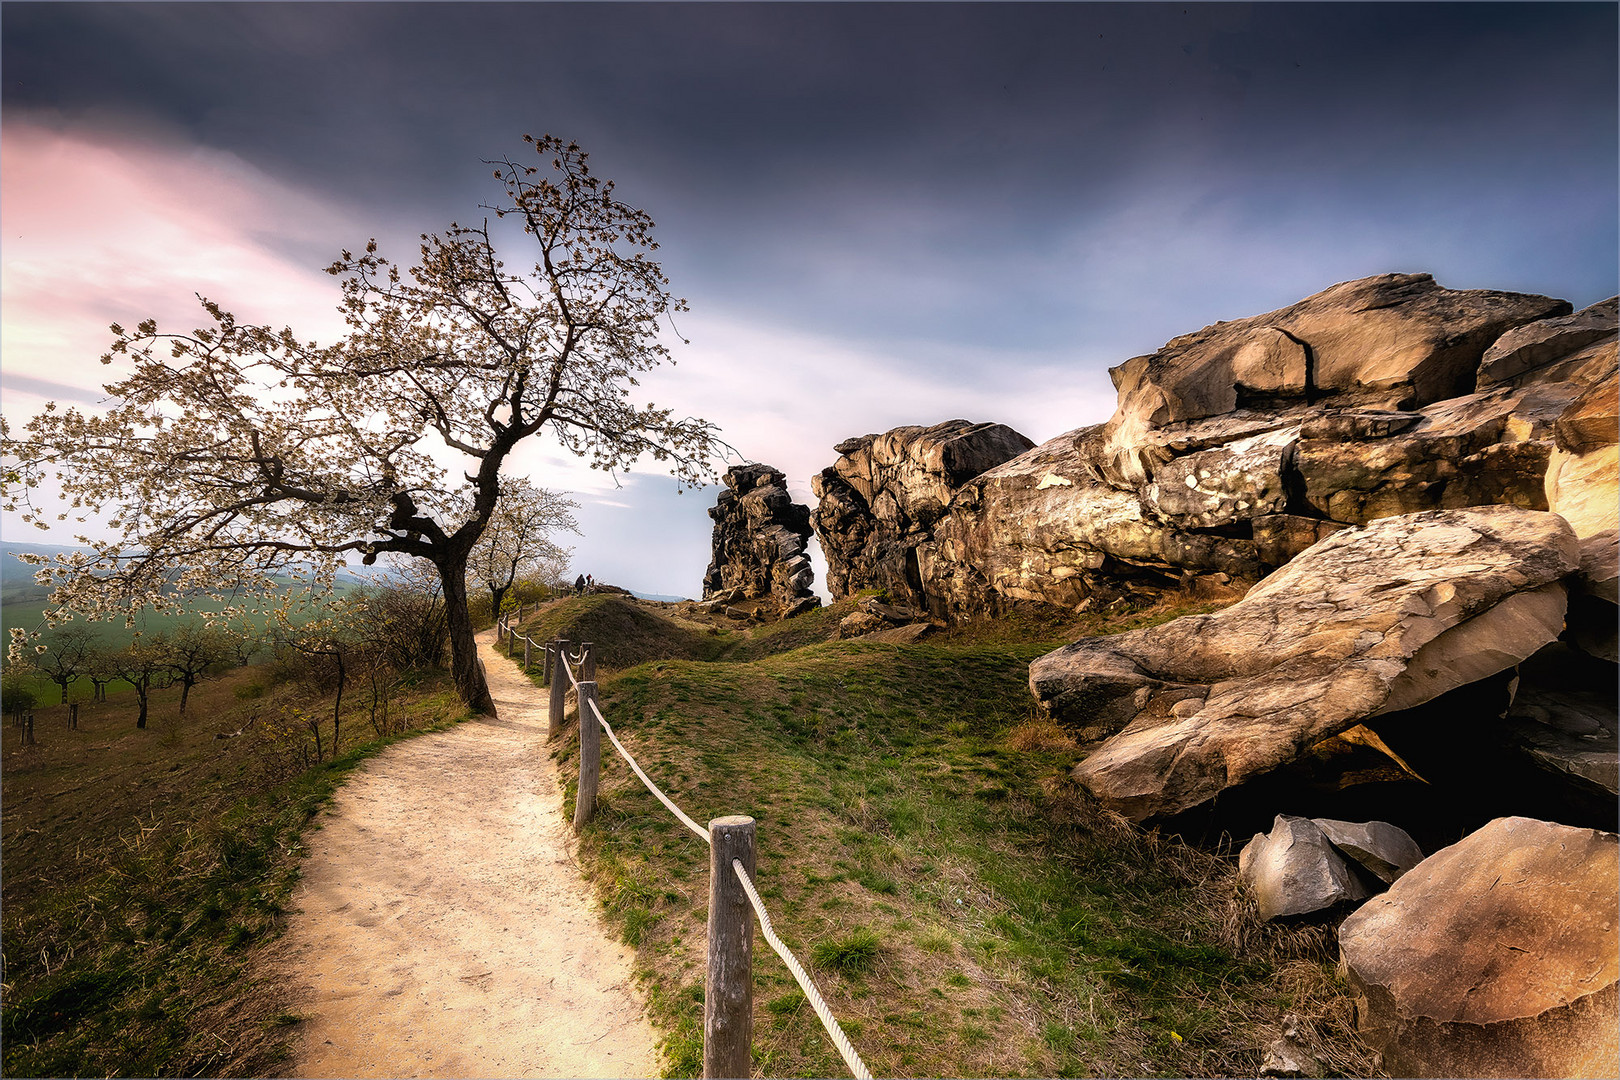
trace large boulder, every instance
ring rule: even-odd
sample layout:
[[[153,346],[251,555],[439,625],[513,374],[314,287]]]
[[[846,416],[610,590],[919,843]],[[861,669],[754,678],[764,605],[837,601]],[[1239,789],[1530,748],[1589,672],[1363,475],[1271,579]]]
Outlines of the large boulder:
[[[1356,997],[1359,1033],[1382,1054],[1389,1075],[1417,1077],[1612,1077],[1620,1074],[1620,940],[1615,913],[1620,880],[1616,834],[1513,817],[1501,818],[1431,856],[1349,917],[1338,930],[1343,970]]]
[[[930,428],[909,427],[841,442],[839,460],[815,479],[816,527],[829,561],[829,586],[835,597],[875,587],[937,616],[963,620],[1036,604],[1076,610],[1179,593],[1200,599],[1234,599],[1268,572],[1345,526],[1429,510],[1503,504],[1562,513],[1583,537],[1618,526],[1615,301],[1571,315],[1567,302],[1515,293],[1445,290],[1426,275],[1385,275],[1335,286],[1275,312],[1208,327],[1113,369],[1120,400],[1108,423],[1075,429],[1035,446],[1002,426],[953,421]]]
[[[1145,436],[1166,425],[1229,413],[1254,404],[1315,401],[1327,398],[1384,408],[1420,406],[1473,390],[1483,352],[1509,330],[1533,321],[1569,314],[1569,303],[1539,296],[1481,290],[1448,290],[1435,283],[1431,275],[1389,274],[1342,283],[1277,311],[1211,326],[1169,342],[1155,354],[1134,358],[1111,370],[1120,404],[1106,430],[1103,467],[1112,482],[1133,488],[1152,479],[1154,454],[1144,451]]]
[[[1033,447],[1033,442],[1005,425],[955,419],[928,427],[910,426],[847,440],[834,447],[841,457],[811,481],[819,503],[812,520],[828,563],[828,590],[837,600],[865,588],[878,588],[919,607],[926,606],[915,549],[928,538],[958,488],[977,475]]]
[[[792,502],[782,473],[768,465],[750,464],[728,468],[716,505],[708,511],[715,523],[712,538],[712,559],[704,578],[704,598],[731,604],[746,600],[769,600],[778,614],[805,609],[815,598],[811,588],[815,576],[806,551],[810,531],[808,507]]]
[[[1271,575],[1230,608],[1110,637],[1085,638],[1031,663],[1030,686],[1052,716],[1090,738],[1116,733],[1075,768],[1075,777],[1105,804],[1136,821],[1201,804],[1226,788],[1298,758],[1321,741],[1370,718],[1411,708],[1449,691],[1516,666],[1562,632],[1566,602],[1562,579],[1579,565],[1578,544],[1566,521],[1549,513],[1500,506],[1393,517],[1334,533]]]

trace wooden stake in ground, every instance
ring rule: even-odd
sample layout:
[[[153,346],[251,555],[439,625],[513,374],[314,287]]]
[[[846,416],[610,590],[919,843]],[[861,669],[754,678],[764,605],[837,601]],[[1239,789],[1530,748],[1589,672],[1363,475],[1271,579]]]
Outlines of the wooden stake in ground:
[[[755,820],[747,816],[728,816],[709,821],[711,845],[711,882],[708,921],[708,963],[705,989],[704,1070],[705,1078],[746,1078],[751,1074],[753,909],[731,863],[736,859],[751,878],[755,872]]]
[[[563,727],[565,696],[570,684],[567,654],[569,642],[565,639],[558,639],[554,642],[555,654],[550,691],[549,727],[547,737],[548,741],[553,740]]]
[[[601,728],[592,709],[597,700],[597,685],[595,681],[583,680],[578,687],[578,710],[580,741],[580,770],[573,823],[576,834],[594,817],[600,772]]]

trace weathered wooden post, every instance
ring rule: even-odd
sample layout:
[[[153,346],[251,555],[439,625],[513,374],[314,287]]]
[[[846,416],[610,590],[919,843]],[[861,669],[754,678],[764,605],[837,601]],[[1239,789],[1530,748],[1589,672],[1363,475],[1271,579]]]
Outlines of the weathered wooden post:
[[[709,821],[711,848],[711,882],[708,921],[708,959],[705,992],[704,1033],[704,1078],[747,1078],[751,1070],[753,910],[732,866],[737,859],[752,879],[755,869],[755,820],[747,816],[727,816]]]
[[[78,721],[79,703],[75,702],[69,705],[69,728],[76,730],[78,725]]]
[[[596,681],[596,662],[593,643],[582,643],[581,648],[582,655],[581,668],[581,680]]]
[[[524,651],[523,670],[526,675],[531,669],[531,649],[532,641],[529,637],[525,636],[524,641]]]
[[[577,834],[594,817],[599,783],[600,763],[601,729],[590,706],[597,701],[597,685],[595,681],[582,679],[578,686],[578,710],[580,745],[580,769],[573,826]]]
[[[550,688],[548,741],[556,736],[562,729],[564,720],[565,696],[569,686],[567,652],[568,642],[564,639],[558,639],[554,642],[555,656],[552,668],[552,679]]]

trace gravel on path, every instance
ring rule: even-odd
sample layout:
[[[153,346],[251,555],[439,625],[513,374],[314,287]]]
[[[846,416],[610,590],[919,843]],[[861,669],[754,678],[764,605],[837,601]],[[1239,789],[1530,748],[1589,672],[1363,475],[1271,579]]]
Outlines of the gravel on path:
[[[295,997],[292,1009],[308,1016],[291,1074],[303,1077],[625,1077],[658,1075],[656,1037],[631,980],[632,952],[608,933],[573,860],[570,826],[562,817],[554,765],[545,747],[546,713],[544,694],[494,651],[492,631],[478,638],[498,716],[473,719],[445,732],[402,741],[370,760],[340,788],[313,832],[287,931],[273,967]]]

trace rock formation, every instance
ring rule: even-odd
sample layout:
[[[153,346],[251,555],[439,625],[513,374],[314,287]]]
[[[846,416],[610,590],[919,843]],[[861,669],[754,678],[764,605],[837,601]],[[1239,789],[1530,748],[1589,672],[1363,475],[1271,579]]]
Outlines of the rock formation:
[[[1393,1076],[1434,1077],[1570,1076],[1605,1077],[1620,1075],[1620,942],[1615,907],[1620,878],[1616,834],[1520,818],[1501,818],[1427,859],[1349,917],[1338,930],[1343,969],[1355,995],[1361,1035],[1384,1055],[1384,1070]]]
[[[714,521],[711,562],[704,577],[704,600],[731,605],[743,601],[764,601],[775,607],[774,614],[783,616],[816,607],[819,601],[812,593],[813,571],[805,548],[810,534],[808,507],[791,502],[782,473],[767,465],[754,464],[731,467],[723,478],[725,487],[708,513]]]
[[[960,485],[989,468],[1028,450],[1034,444],[1005,425],[953,420],[927,427],[900,427],[884,434],[849,439],[837,445],[838,461],[811,480],[819,504],[812,519],[828,563],[828,590],[836,600],[865,588],[884,589],[894,598],[920,608],[928,607],[915,548],[928,538]]]
[[[1056,718],[1090,738],[1113,737],[1078,766],[1074,775],[1106,804],[1135,820],[1178,811],[1205,801],[1229,786],[1293,760],[1310,746],[1370,718],[1411,708],[1451,690],[1515,666],[1561,633],[1566,602],[1562,579],[1579,566],[1579,547],[1566,521],[1554,514],[1500,506],[1402,516],[1337,532],[1274,573],[1231,608],[1110,637],[1083,639],[1031,663],[1030,687]]]
[[[955,421],[932,428],[904,428],[839,444],[840,460],[817,478],[817,530],[829,559],[829,586],[835,596],[878,587],[936,615],[967,619],[1027,603],[1077,608],[1127,594],[1159,595],[1170,589],[1230,598],[1334,531],[1398,514],[1499,504],[1560,512],[1584,538],[1620,526],[1616,493],[1616,301],[1572,313],[1566,301],[1512,293],[1446,290],[1426,275],[1385,275],[1335,286],[1278,311],[1208,327],[1113,369],[1119,405],[1107,424],[1075,429],[1034,448],[1009,429]],[[942,461],[945,445],[961,448],[950,467]]]

